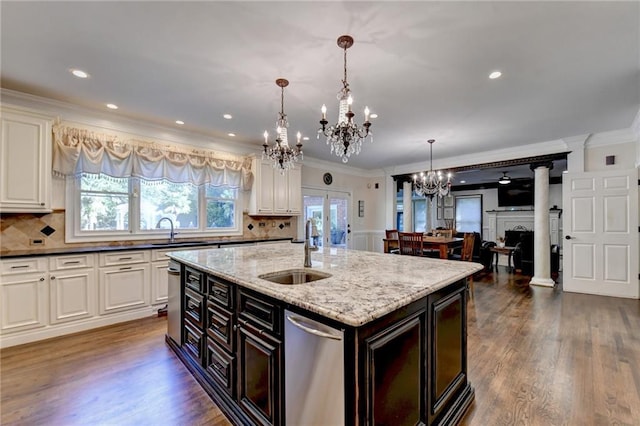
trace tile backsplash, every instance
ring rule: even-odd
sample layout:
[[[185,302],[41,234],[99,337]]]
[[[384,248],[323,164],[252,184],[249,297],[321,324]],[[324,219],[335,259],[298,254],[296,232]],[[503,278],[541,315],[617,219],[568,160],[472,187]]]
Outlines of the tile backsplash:
[[[101,246],[109,245],[113,246],[141,244],[145,240],[86,243],[65,243],[65,210],[56,210],[51,213],[45,214],[21,213],[9,213],[0,215],[0,254],[7,254],[19,250],[26,250],[36,252],[61,248]],[[243,214],[243,236],[215,237],[205,237],[209,241],[218,240],[224,241],[231,240],[282,238],[296,238],[297,217],[257,217]],[[178,235],[178,240],[188,240],[191,238],[182,238]],[[203,240],[201,236],[190,239]]]

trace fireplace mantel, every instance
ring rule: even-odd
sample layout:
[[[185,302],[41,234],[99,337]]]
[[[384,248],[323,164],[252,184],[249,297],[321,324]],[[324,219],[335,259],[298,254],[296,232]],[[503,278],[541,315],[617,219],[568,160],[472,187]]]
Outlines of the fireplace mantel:
[[[520,210],[492,210],[486,211],[489,221],[488,240],[493,241],[497,241],[497,237],[505,237],[505,230],[511,230],[517,227],[533,231],[534,229],[534,209],[522,209]],[[562,245],[562,223],[561,219],[562,209],[549,210],[549,216],[550,224],[549,228],[550,232],[550,240],[551,244]]]

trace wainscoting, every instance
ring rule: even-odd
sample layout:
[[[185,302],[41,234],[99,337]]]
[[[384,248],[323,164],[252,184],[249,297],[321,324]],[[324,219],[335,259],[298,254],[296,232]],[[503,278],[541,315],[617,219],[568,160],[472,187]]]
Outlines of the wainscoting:
[[[378,252],[382,253],[384,250],[383,239],[385,238],[385,234],[384,230],[382,231],[354,231],[352,235],[352,248],[356,250]]]

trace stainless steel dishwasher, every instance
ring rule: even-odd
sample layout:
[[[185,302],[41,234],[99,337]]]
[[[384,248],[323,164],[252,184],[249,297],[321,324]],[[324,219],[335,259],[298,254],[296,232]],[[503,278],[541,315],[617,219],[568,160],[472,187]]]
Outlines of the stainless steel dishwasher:
[[[333,426],[344,425],[345,420],[344,401],[344,334],[342,330],[338,330],[308,318],[286,310],[285,315],[285,385],[286,424],[298,426]]]
[[[181,293],[180,272],[181,268],[179,263],[171,260],[168,265],[167,271],[168,275],[168,296],[167,319],[167,333],[170,338],[179,345],[182,343],[181,308]]]

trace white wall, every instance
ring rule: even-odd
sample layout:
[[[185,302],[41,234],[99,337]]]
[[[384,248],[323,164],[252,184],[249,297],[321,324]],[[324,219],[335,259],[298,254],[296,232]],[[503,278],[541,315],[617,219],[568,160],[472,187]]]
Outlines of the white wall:
[[[352,174],[348,167],[340,167],[333,165],[323,165],[319,163],[310,162],[304,164],[302,168],[302,188],[347,192],[351,194],[351,204],[350,208],[352,239],[352,248],[373,251],[382,251],[382,239],[384,235],[385,219],[385,180],[381,171],[378,175],[367,175],[356,168]],[[333,175],[333,181],[331,185],[324,185],[323,176],[327,171]],[[358,217],[358,200],[364,201],[364,217]],[[326,167],[331,167],[330,171]]]

